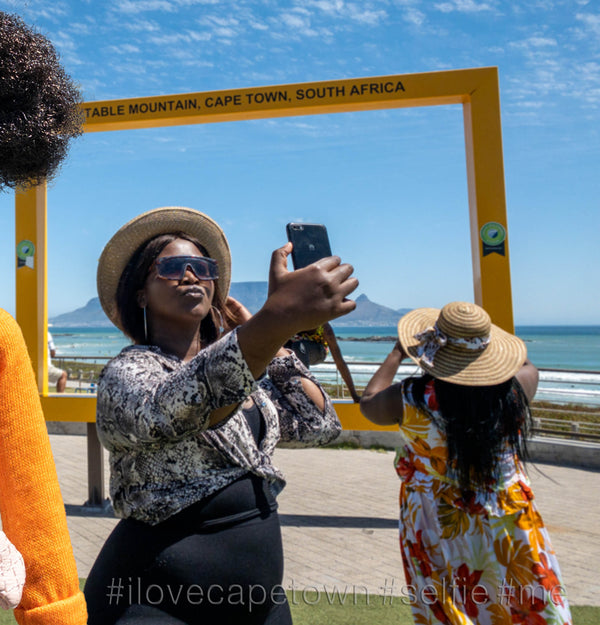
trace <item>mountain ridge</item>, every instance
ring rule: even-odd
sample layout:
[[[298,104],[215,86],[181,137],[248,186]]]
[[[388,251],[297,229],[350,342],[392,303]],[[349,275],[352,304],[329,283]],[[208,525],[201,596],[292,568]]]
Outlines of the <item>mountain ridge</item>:
[[[393,309],[370,300],[366,294],[361,294],[355,298],[357,305],[356,309],[343,317],[336,319],[331,322],[332,327],[346,327],[395,326],[401,316],[412,309],[408,308]],[[49,321],[54,325],[62,327],[91,327],[100,328],[113,326],[101,307],[98,297],[94,297],[83,306],[75,310],[52,317]],[[267,297],[268,285],[266,281],[251,282],[232,282],[230,292],[231,296],[240,301],[254,314],[261,308]]]

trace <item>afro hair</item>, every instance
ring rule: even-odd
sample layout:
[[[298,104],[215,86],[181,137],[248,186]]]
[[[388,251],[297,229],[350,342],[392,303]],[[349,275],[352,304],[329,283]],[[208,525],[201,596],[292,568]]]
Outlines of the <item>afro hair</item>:
[[[27,188],[53,178],[66,155],[70,140],[82,133],[83,114],[79,105],[82,100],[80,92],[60,64],[58,54],[49,40],[29,27],[17,16],[0,11],[0,191],[15,187]]]

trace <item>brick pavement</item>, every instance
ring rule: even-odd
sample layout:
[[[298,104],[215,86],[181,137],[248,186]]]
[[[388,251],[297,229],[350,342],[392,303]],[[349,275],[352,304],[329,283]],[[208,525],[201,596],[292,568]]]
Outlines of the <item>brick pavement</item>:
[[[311,587],[320,591],[337,589],[375,594],[400,594],[404,581],[398,545],[397,515],[399,482],[392,468],[393,453],[364,450],[318,449],[295,450],[277,449],[274,462],[286,473],[288,484],[279,498],[285,556],[284,587],[300,589]],[[597,472],[546,464],[531,466],[530,473],[539,508],[549,530],[561,567],[570,600],[573,605],[600,605],[600,585],[598,571],[600,559],[600,507]],[[87,498],[86,437],[72,435],[50,435],[63,496],[67,509],[69,527],[80,577],[86,577],[101,546],[117,521],[113,518],[91,515],[80,507]]]

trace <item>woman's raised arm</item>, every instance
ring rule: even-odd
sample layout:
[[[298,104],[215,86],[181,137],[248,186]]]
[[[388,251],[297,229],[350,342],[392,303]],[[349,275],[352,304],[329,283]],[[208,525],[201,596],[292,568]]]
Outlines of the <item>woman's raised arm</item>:
[[[371,379],[360,399],[360,408],[363,415],[372,422],[379,425],[392,425],[401,423],[403,405],[401,384],[394,384],[393,380],[400,364],[406,356],[398,340],[390,353]]]

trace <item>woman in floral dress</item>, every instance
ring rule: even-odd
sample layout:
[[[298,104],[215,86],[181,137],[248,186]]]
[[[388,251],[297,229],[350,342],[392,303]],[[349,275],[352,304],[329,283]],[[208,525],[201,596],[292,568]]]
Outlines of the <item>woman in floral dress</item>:
[[[398,422],[404,443],[398,450],[394,465],[402,481],[400,497],[400,542],[409,599],[416,625],[547,625],[566,625],[572,622],[557,561],[522,463],[526,450],[526,434],[530,417],[529,404],[537,389],[538,372],[527,359],[525,343],[495,326],[482,308],[470,303],[452,302],[440,310],[430,308],[413,310],[398,322],[399,341],[370,382],[361,400],[361,410],[368,419],[383,426]],[[392,383],[401,361],[408,356],[422,368],[423,375]]]

